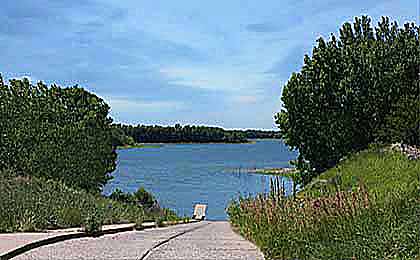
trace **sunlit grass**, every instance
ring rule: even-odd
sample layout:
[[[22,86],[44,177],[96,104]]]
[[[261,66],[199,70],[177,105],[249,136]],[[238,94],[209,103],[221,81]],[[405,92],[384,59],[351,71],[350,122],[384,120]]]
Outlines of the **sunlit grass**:
[[[420,254],[420,196],[419,185],[420,161],[411,161],[401,154],[380,149],[372,149],[354,155],[343,161],[338,167],[323,174],[294,198],[285,196],[278,182],[273,184],[270,194],[255,197],[241,198],[230,205],[228,212],[232,224],[239,232],[259,246],[268,259],[413,259]]]
[[[1,172],[0,183],[0,232],[37,231],[48,229],[78,227],[85,227],[87,230],[101,225],[121,223],[135,223],[140,224],[144,221],[154,221],[157,219],[172,220],[177,217],[173,212],[163,209],[154,212],[150,212],[137,205],[132,205],[115,201],[98,194],[92,194],[85,191],[68,187],[60,182],[31,177],[17,177]]]

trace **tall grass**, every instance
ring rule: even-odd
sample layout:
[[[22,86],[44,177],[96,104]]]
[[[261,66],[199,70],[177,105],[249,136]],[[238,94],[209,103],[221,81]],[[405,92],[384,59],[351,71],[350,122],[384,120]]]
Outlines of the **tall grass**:
[[[100,229],[100,225],[120,223],[141,223],[145,220],[155,220],[156,218],[167,219],[172,219],[177,216],[172,212],[164,209],[156,210],[152,212],[146,211],[140,206],[115,201],[97,194],[92,194],[85,191],[68,187],[60,182],[31,177],[17,177],[12,174],[11,173],[0,173],[0,232],[33,231],[38,231],[46,229],[77,227],[85,227],[87,231],[93,231]]]
[[[420,193],[419,186],[420,162],[410,161],[398,154],[388,152],[368,151],[354,156],[340,165],[341,169],[334,169],[326,173],[296,197],[286,197],[278,179],[271,186],[271,192],[253,197],[240,198],[229,206],[228,211],[231,223],[239,232],[259,246],[268,259],[414,259],[420,255]]]

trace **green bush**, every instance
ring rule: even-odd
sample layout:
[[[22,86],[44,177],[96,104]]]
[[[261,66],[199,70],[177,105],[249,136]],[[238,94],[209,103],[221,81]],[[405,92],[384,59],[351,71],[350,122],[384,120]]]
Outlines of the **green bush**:
[[[140,187],[136,192],[132,193],[125,193],[123,192],[119,189],[118,188],[109,195],[109,198],[114,200],[117,201],[130,204],[139,205],[148,210],[150,210],[154,208],[154,207],[158,208],[158,204],[156,200],[152,194],[148,192],[142,187]]]
[[[84,226],[89,231],[95,232],[100,225],[127,223],[136,223],[141,224],[144,220],[153,221],[157,217],[167,220],[178,220],[177,216],[174,212],[167,209],[156,208],[154,211],[146,210],[140,205],[136,203],[130,203],[118,201],[68,186],[63,183],[52,180],[46,180],[42,178],[32,177],[4,177],[4,175],[0,175],[0,232],[33,231],[41,231],[45,229],[50,229],[76,227]]]
[[[114,201],[95,194],[91,194],[85,191],[67,187],[65,184],[51,180],[33,177],[20,177],[6,178],[2,176],[0,180],[0,231],[5,232],[28,231],[40,231],[49,228],[58,228],[79,227],[82,225],[86,225],[90,227],[95,226],[99,218],[99,223],[106,224],[126,223],[133,222],[144,216],[144,209],[138,206]]]
[[[79,87],[64,88],[54,85],[48,87],[41,82],[33,86],[28,79],[18,80],[11,80],[9,85],[4,84],[0,78],[0,170],[10,169],[14,174],[22,176],[33,176],[59,180],[69,186],[79,187],[97,193],[110,178],[109,174],[115,169],[116,152],[112,144],[111,120],[108,116],[110,108],[103,100]]]
[[[144,216],[142,216],[144,215],[140,216],[136,219],[135,224],[135,229],[138,230],[142,230],[143,228],[142,224],[144,223]]]
[[[77,227],[81,226],[83,222],[83,218],[81,210],[78,208],[64,208],[58,211],[58,218],[60,222],[57,221],[58,226],[73,227]]]
[[[96,233],[103,224],[139,222],[146,218],[153,218],[157,215],[167,217],[158,206],[154,212],[147,208],[148,213],[145,214],[143,205],[150,207],[157,205],[152,195],[143,189],[132,195],[116,194],[114,200],[100,196],[101,187],[111,178],[109,174],[115,169],[116,154],[115,149],[115,134],[111,125],[112,121],[108,116],[110,108],[103,100],[79,87],[64,88],[54,85],[48,87],[40,82],[33,86],[28,79],[18,80],[11,80],[9,85],[4,84],[0,74],[0,225],[0,232],[35,231],[51,228],[65,228],[83,225],[87,232]],[[133,138],[129,138],[123,142],[131,142]]]
[[[153,195],[145,190],[143,187],[140,187],[133,195],[134,198],[136,202],[143,206],[143,207],[147,209],[151,209],[158,204],[157,203],[157,202]]]
[[[102,229],[103,222],[103,218],[100,213],[96,210],[92,211],[94,212],[89,212],[85,219],[83,224],[84,230],[86,233],[93,234],[100,232]]]
[[[420,66],[419,26],[406,23],[401,29],[396,22],[390,24],[389,18],[383,18],[376,28],[372,27],[370,17],[356,18],[354,23],[345,23],[340,30],[340,37],[333,36],[327,41],[319,37],[311,57],[306,54],[301,72],[293,73],[282,92],[283,110],[276,115],[276,122],[279,126],[284,140],[290,147],[298,150],[300,154],[300,165],[308,165],[310,170],[302,173],[307,182],[314,176],[334,166],[344,156],[352,152],[366,149],[370,143],[377,142],[387,143],[402,142],[420,146],[419,87],[418,71]]]
[[[121,190],[118,187],[116,190],[112,192],[109,196],[110,199],[120,202],[127,203],[131,203],[131,204],[135,203],[135,201],[133,195],[129,193],[125,193]]]

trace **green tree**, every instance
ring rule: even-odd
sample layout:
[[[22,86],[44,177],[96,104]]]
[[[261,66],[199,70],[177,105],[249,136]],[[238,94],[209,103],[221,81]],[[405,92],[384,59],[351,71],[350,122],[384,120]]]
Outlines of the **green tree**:
[[[27,78],[22,80],[11,80],[9,85],[0,84],[0,169],[10,169],[20,175],[39,176],[60,180],[71,186],[77,186],[90,191],[99,191],[104,184],[111,178],[109,174],[115,169],[116,152],[112,144],[111,126],[112,120],[108,117],[109,107],[103,100],[79,87],[63,88],[56,85],[49,87],[40,82],[36,85],[32,85]]]
[[[363,149],[373,142],[381,142],[402,141],[419,145],[419,117],[418,80],[417,73],[420,63],[419,27],[412,24],[406,24],[401,29],[396,22],[390,24],[389,18],[383,18],[376,28],[371,27],[371,19],[365,16],[354,20],[353,24],[345,23],[340,30],[340,36],[338,40],[333,34],[329,41],[319,38],[311,56],[305,55],[304,64],[300,72],[293,73],[283,90],[282,99],[284,106],[275,118],[285,142],[293,148],[298,149],[301,156],[298,165],[307,165],[315,172],[320,172],[335,165],[341,158],[351,152]]]

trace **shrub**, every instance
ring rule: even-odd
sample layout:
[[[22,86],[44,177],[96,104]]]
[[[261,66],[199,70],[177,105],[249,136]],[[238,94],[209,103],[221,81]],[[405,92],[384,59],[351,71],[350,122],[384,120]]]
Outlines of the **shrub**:
[[[144,217],[142,214],[140,217],[139,215],[135,222],[135,229],[138,230],[142,230],[143,228],[142,224],[144,223]]]
[[[133,195],[136,202],[141,205],[145,208],[147,209],[151,209],[158,204],[157,203],[157,202],[153,195],[145,190],[143,187],[140,187]]]
[[[84,221],[83,225],[85,233],[94,234],[101,231],[102,229],[102,218],[99,212],[97,211],[93,211],[93,212],[88,214]]]
[[[13,177],[9,178],[1,177],[0,182],[0,232],[33,231],[38,231],[50,228],[57,228],[80,227],[82,224],[91,230],[100,223],[105,224],[128,223],[137,221],[144,216],[144,212],[143,208],[136,205],[118,202],[108,199],[96,194],[92,194],[85,191],[67,187],[65,184],[51,180],[46,180],[34,177]]]
[[[352,152],[366,149],[371,142],[403,142],[420,146],[419,90],[418,70],[420,63],[419,27],[414,24],[406,24],[401,29],[396,22],[391,24],[388,18],[383,18],[376,28],[372,27],[370,17],[356,18],[354,23],[343,23],[339,37],[332,36],[328,41],[322,38],[318,39],[311,56],[305,55],[304,64],[300,72],[292,74],[282,92],[283,110],[276,115],[276,122],[279,126],[285,143],[300,153],[300,163],[307,162],[312,170],[301,173],[310,179],[314,176],[334,166],[344,156]]]
[[[83,218],[81,210],[78,208],[71,207],[69,208],[64,208],[58,211],[58,220],[59,218],[58,226],[73,227],[79,227],[83,222]]]
[[[120,202],[131,204],[138,205],[146,209],[147,210],[152,210],[155,208],[159,211],[159,207],[157,202],[153,195],[145,190],[142,186],[136,192],[132,193],[125,193],[119,189],[118,188],[109,195],[109,198]]]
[[[9,86],[0,81],[0,133],[0,170],[9,169],[15,174],[23,176],[35,176],[62,181],[69,186],[73,186],[96,192],[110,179],[109,175],[115,168],[116,153],[112,145],[111,119],[108,117],[109,107],[103,100],[79,87],[64,88],[54,85],[48,87],[40,82],[36,85],[32,85],[27,78],[23,80],[11,80]]]
[[[126,203],[131,203],[131,204],[135,202],[133,197],[132,194],[128,193],[124,193],[123,191],[118,188],[116,190],[112,192],[109,196],[110,199],[121,202]]]

